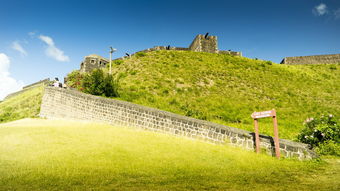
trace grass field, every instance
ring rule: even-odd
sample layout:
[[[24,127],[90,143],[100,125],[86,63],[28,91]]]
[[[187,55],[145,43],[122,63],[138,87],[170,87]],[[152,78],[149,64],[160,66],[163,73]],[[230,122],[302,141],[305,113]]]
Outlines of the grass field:
[[[10,98],[5,100],[4,101],[0,103],[0,123],[16,120],[29,117],[37,117],[40,111],[40,107],[42,98],[43,89],[43,85],[39,85]]]
[[[314,161],[302,162],[290,159],[278,160],[272,157],[221,145],[214,145],[194,140],[130,128],[113,127],[108,125],[73,121],[62,121],[38,119],[25,119],[0,125],[0,190],[340,190],[340,158],[334,158],[323,161]]]
[[[274,108],[277,110],[280,133],[281,138],[294,140],[303,127],[303,121],[310,117],[315,117],[322,114],[332,114],[339,118],[340,114],[340,64],[302,65],[282,65],[264,61],[226,55],[185,51],[156,51],[142,54],[137,54],[123,61],[119,61],[113,68],[113,74],[120,78],[119,89],[120,99],[192,117],[253,131],[253,122],[250,116],[252,112],[257,111],[269,110]],[[260,132],[269,135],[273,135],[272,120],[262,119],[260,123]]]

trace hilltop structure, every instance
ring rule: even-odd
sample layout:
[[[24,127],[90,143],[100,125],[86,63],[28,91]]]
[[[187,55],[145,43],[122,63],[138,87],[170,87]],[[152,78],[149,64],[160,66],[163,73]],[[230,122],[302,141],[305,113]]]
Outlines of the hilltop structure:
[[[320,55],[306,56],[288,57],[284,58],[281,62],[281,64],[297,65],[298,64],[336,64],[340,63],[340,54],[331,54],[327,55]]]
[[[109,60],[100,56],[95,54],[90,54],[92,55],[85,56],[83,61],[80,66],[80,71],[83,72],[89,72],[96,68],[101,68],[106,66],[109,62]]]
[[[229,50],[219,50],[218,47],[218,43],[217,36],[209,36],[208,33],[205,35],[200,35],[202,34],[197,35],[193,41],[188,48],[183,47],[163,46],[158,46],[140,51],[138,52],[148,52],[160,50],[177,50],[184,51],[205,52],[211,53],[226,54],[238,56],[242,56],[242,53]],[[84,60],[81,64],[80,69],[81,72],[89,72],[96,68],[101,68],[106,66],[109,62],[109,60],[98,55],[92,54],[91,55],[85,56]],[[125,58],[128,56],[116,59],[116,60]]]

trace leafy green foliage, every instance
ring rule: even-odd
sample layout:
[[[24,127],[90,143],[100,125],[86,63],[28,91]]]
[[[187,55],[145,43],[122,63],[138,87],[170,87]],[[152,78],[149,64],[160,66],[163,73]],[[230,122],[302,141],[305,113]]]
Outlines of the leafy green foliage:
[[[322,154],[331,154],[340,156],[340,125],[338,120],[333,115],[329,114],[330,115],[323,115],[317,118],[309,118],[304,122],[305,127],[302,131],[298,136],[298,138],[301,142],[309,144],[314,147],[318,147],[317,151]]]
[[[332,140],[328,140],[324,142],[319,144],[315,149],[317,153],[325,155],[331,155],[340,156],[340,146],[339,142],[336,142]]]
[[[116,60],[112,60],[111,67],[114,67],[116,65],[120,65],[124,63],[124,60],[118,59]],[[106,66],[107,70],[108,69],[110,68],[110,64],[108,63]]]
[[[83,91],[82,82],[84,78],[84,74],[82,73],[78,70],[75,70],[73,71],[67,75],[67,79],[66,83],[68,87],[74,88],[80,91]]]
[[[146,53],[144,52],[137,52],[134,56],[137,58],[146,56]]]
[[[114,80],[113,76],[108,74],[104,74],[104,72],[100,69],[95,69],[89,74],[85,75],[83,80],[82,81],[83,92],[95,95],[110,97],[118,97],[119,95],[117,90],[118,84],[116,80]]]
[[[105,74],[102,69],[96,69],[89,73],[82,73],[77,70],[74,71],[68,74],[67,78],[67,82],[66,82],[68,87],[74,88],[85,93],[90,93],[88,94],[110,97],[119,97],[118,88],[118,80],[113,77],[113,75]]]
[[[115,60],[114,59],[113,64],[118,65],[120,65],[124,63],[124,60]]]

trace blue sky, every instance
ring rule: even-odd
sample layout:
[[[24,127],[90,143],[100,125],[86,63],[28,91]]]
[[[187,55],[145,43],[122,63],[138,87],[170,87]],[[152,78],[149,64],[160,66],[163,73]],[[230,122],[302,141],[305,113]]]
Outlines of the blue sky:
[[[8,93],[18,90],[23,86],[48,77],[57,77],[62,78],[69,72],[78,68],[84,56],[95,53],[108,58],[109,46],[118,49],[113,58],[123,56],[126,52],[131,53],[158,45],[167,45],[187,47],[197,34],[204,34],[208,32],[212,35],[218,35],[219,49],[241,51],[245,57],[269,60],[279,63],[283,57],[291,56],[340,53],[340,0],[265,0],[261,1],[247,0],[232,1],[212,0],[193,0],[163,0],[136,1],[130,0],[121,1],[87,0],[0,0],[0,100]]]

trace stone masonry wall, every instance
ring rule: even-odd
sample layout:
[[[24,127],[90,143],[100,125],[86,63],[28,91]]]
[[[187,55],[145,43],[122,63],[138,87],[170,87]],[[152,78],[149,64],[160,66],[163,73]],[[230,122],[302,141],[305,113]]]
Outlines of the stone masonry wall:
[[[221,54],[227,54],[231,55],[238,56],[242,57],[242,53],[241,52],[229,51],[223,51],[219,50],[218,53]]]
[[[209,36],[206,38],[202,35],[197,35],[189,47],[190,51],[201,52],[218,53],[217,36]]]
[[[340,63],[340,54],[332,54],[330,55],[323,55],[305,56],[291,57],[287,57],[282,60],[281,64],[289,64],[293,65],[300,64],[336,64]]]
[[[5,100],[20,94],[25,92],[30,89],[36,87],[40,85],[44,85],[45,86],[49,84],[50,83],[50,79],[48,77],[47,79],[41,80],[37,82],[33,83],[23,87],[23,89],[13,93],[7,95],[4,99]]]
[[[115,125],[136,127],[153,131],[166,133],[198,139],[214,143],[223,144],[227,144],[241,147],[248,150],[254,150],[254,134],[251,132],[206,121],[191,118],[156,109],[143,106],[123,101],[94,96],[86,94],[73,90],[51,87],[46,87],[42,102],[40,116],[48,118],[64,118],[80,120],[86,120],[104,122]],[[286,140],[280,139],[280,147],[281,155],[285,157],[295,157],[302,160],[316,157],[315,153],[309,149],[307,145]],[[268,136],[260,135],[261,147],[266,153],[273,156],[275,153],[274,151],[273,138]]]
[[[30,88],[44,84],[42,85],[48,85],[50,83],[50,79],[49,78],[45,78],[47,79],[41,80],[40,81],[24,86],[23,89],[25,89]]]

